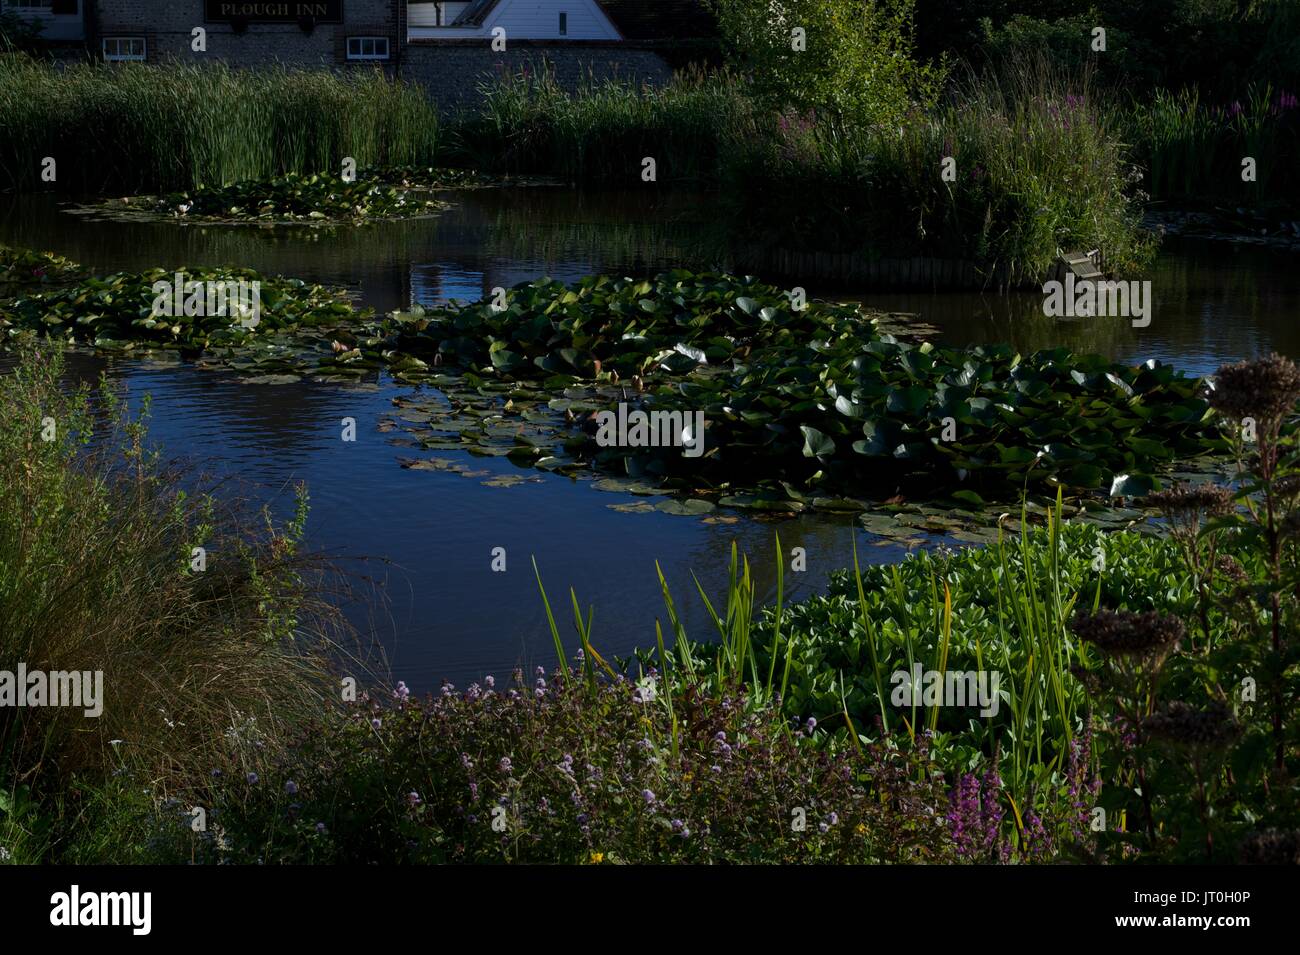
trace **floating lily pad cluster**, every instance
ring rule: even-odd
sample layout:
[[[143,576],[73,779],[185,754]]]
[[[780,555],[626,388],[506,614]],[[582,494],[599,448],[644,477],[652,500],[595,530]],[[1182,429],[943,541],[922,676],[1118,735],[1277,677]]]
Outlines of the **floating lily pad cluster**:
[[[257,325],[251,327],[229,307],[225,315],[164,314],[157,307],[160,292],[155,291],[156,282],[175,283],[177,272],[157,269],[136,273],[117,273],[102,277],[85,277],[59,288],[22,292],[8,301],[0,299],[0,336],[26,330],[101,348],[117,348],[141,343],[195,350],[239,346],[278,332],[293,332],[300,340],[319,339],[320,331],[365,318],[367,313],[356,311],[344,292],[294,279],[265,277],[251,269],[184,268],[179,271],[185,283],[258,282],[260,309]],[[297,365],[311,358],[299,356]]]
[[[21,292],[57,287],[72,281],[81,274],[80,266],[63,257],[51,253],[0,245],[0,300],[12,297]]]
[[[499,177],[489,177],[475,170],[458,168],[425,166],[403,165],[399,166],[378,166],[366,167],[358,172],[358,180],[408,188],[449,189],[475,188],[492,184],[499,181]]]
[[[161,196],[132,197],[119,201],[125,209],[170,216],[184,220],[277,222],[358,221],[408,218],[430,215],[446,207],[428,194],[376,179],[359,176],[350,182],[337,175],[308,175],[290,174],[269,180],[248,180],[225,186],[201,185],[189,191]]]
[[[189,279],[261,279],[263,317],[254,330],[222,317],[155,317],[153,283],[173,273],[155,270],[81,280],[65,288],[31,291],[0,307],[0,330],[30,329],[106,349],[137,343],[195,349],[199,362],[233,369],[259,382],[282,383],[307,375],[350,382],[385,371],[400,381],[431,383],[440,393],[407,408],[400,421],[429,450],[461,449],[571,474],[594,468],[679,497],[780,515],[811,508],[862,512],[883,501],[892,511],[875,510],[876,532],[907,542],[988,523],[991,507],[1046,485],[1129,496],[1145,495],[1176,460],[1196,469],[1224,449],[1197,380],[1153,361],[1133,368],[1056,348],[1025,357],[1002,345],[958,350],[894,336],[859,307],[810,302],[750,277],[672,271],[648,280],[595,276],[570,285],[547,279],[526,283],[478,303],[396,312],[379,320],[353,308],[344,292],[242,270],[186,270]],[[704,412],[704,454],[687,458],[680,448],[599,446],[595,417],[621,403],[633,410]],[[946,500],[971,513],[955,514],[924,506]]]
[[[780,479],[775,499],[798,500],[818,494],[949,493],[978,506],[988,492],[1000,498],[1030,482],[1130,495],[1144,494],[1156,483],[1151,473],[1167,462],[1222,450],[1199,381],[1153,361],[1133,368],[1058,348],[1023,357],[1007,346],[985,346],[962,350],[899,340],[855,308],[814,302],[799,310],[788,293],[748,278],[674,271],[646,281],[598,277],[568,286],[550,279],[515,286],[503,300],[393,316],[394,346],[400,353],[436,354],[442,362],[508,380],[539,380],[555,388],[576,380],[623,383],[627,400],[645,410],[704,411],[707,452],[699,459],[686,458],[676,448],[588,448],[598,461],[643,476],[717,487],[754,482],[759,475]]]

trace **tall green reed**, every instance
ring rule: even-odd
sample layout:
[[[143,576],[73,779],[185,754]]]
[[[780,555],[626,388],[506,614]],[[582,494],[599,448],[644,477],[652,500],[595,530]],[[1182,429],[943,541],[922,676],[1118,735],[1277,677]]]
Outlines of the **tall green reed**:
[[[57,162],[57,188],[73,192],[136,191],[183,189],[286,174],[339,171],[346,156],[355,159],[358,166],[430,164],[436,160],[439,133],[436,109],[420,89],[389,80],[379,71],[346,73],[276,67],[238,71],[222,65],[83,64],[61,68],[13,55],[0,57],[0,185],[24,189],[41,187],[42,160],[52,156]]]

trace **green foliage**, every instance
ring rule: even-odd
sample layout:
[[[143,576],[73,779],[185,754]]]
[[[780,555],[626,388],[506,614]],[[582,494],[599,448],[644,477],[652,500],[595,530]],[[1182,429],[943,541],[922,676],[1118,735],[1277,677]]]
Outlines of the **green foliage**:
[[[1141,99],[1156,89],[1198,88],[1216,100],[1240,95],[1250,85],[1268,81],[1293,90],[1300,81],[1300,8],[1291,0],[1149,0],[1140,4],[1124,0],[1093,0],[1083,5],[1065,0],[917,0],[918,45],[929,57],[947,53],[981,67],[1000,68],[1026,54],[1044,55],[1072,67],[1088,62],[1096,66],[1103,85]],[[1106,28],[1106,51],[1094,53],[1092,30],[1098,26]]]
[[[1064,523],[1052,513],[1045,528],[1031,529],[1026,521],[1019,535],[986,548],[919,552],[898,563],[832,573],[829,593],[756,614],[748,643],[753,659],[717,671],[719,686],[789,667],[782,704],[789,717],[813,717],[823,729],[855,729],[851,736],[893,733],[915,738],[925,729],[934,734],[934,753],[950,769],[960,771],[997,757],[1009,790],[1017,800],[1029,793],[1041,767],[1064,764],[1072,738],[1084,727],[1084,691],[1070,670],[1093,664],[1066,628],[1075,609],[1103,602],[1143,611],[1189,612],[1195,602],[1179,549],[1170,541],[1129,532],[1114,533],[1092,524]],[[927,670],[996,671],[1002,676],[998,712],[984,718],[977,709],[894,705],[892,676],[919,663]],[[703,661],[718,652],[677,628],[679,672],[688,653],[692,671],[709,672]],[[756,693],[773,688],[759,679]],[[732,584],[727,603],[740,596]]]
[[[933,103],[944,80],[944,68],[918,63],[913,54],[913,0],[791,0],[775,6],[766,0],[711,0],[726,47],[758,100],[774,111],[791,109],[800,114],[819,113],[829,117],[836,134],[851,126],[881,125],[894,126],[916,107],[927,108]]]

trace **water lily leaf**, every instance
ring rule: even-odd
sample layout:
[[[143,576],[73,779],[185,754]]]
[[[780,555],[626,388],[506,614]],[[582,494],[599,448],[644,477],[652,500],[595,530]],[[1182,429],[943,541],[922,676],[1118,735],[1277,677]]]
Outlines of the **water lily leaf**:
[[[1151,476],[1139,474],[1117,474],[1113,478],[1109,492],[1110,496],[1132,496],[1141,497],[1150,493],[1157,487],[1157,483]]]
[[[835,454],[835,443],[833,439],[818,430],[802,424],[800,430],[804,436],[803,456],[808,457],[814,457],[820,460],[828,459]]]

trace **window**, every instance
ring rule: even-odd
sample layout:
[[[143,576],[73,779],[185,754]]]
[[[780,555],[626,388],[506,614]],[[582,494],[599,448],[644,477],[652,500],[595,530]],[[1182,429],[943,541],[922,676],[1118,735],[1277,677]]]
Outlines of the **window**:
[[[103,56],[106,61],[144,61],[146,57],[146,43],[144,37],[104,37],[103,42]]]
[[[559,35],[563,36],[567,35],[567,12],[561,11],[559,14]]]
[[[389,39],[385,37],[348,37],[347,44],[347,59],[352,60],[387,60],[389,56]]]
[[[1,0],[0,7],[7,9],[30,13],[36,13],[47,12],[53,15],[63,15],[74,16],[80,13],[80,0]]]

